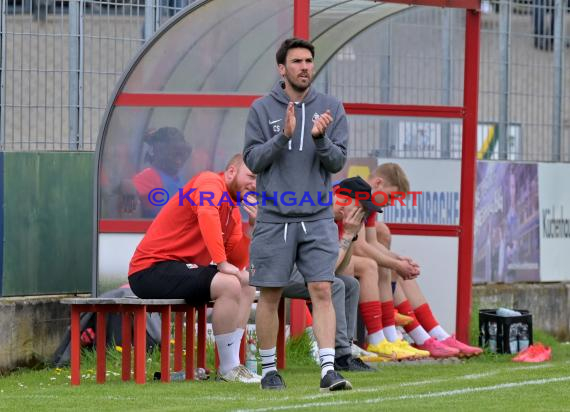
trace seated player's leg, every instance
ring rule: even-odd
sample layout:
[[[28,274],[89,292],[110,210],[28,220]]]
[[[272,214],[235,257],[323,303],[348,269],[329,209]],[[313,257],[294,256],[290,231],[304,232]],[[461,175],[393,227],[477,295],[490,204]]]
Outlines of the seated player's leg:
[[[476,356],[482,353],[482,349],[477,347],[473,347],[465,344],[457,340],[454,336],[447,333],[439,323],[433,314],[429,305],[418,284],[414,279],[401,282],[401,287],[409,301],[415,315],[418,321],[431,337],[451,348],[459,350],[459,356]]]
[[[459,351],[456,349],[448,347],[429,335],[417,320],[411,305],[407,299],[400,284],[408,281],[399,280],[394,292],[394,301],[398,312],[402,313],[412,318],[413,321],[404,326],[405,330],[414,341],[417,348],[429,352],[431,357],[440,358],[454,357],[459,356]]]
[[[378,267],[380,296],[382,303],[382,321],[384,325],[384,334],[387,340],[403,350],[407,351],[413,356],[417,358],[424,358],[430,356],[430,352],[415,348],[408,344],[408,342],[400,338],[396,330],[395,313],[395,308],[393,299],[392,284],[392,273],[390,269],[382,267]],[[390,249],[391,243],[391,236],[388,230],[377,240],[388,249]]]
[[[450,336],[439,324],[433,315],[429,306],[416,280],[402,280],[398,283],[413,308],[414,313],[420,325],[428,332],[430,336],[445,344],[445,346],[459,350],[461,356],[471,356],[478,355],[483,352],[480,348],[472,347],[464,344],[456,340],[454,336]],[[376,229],[378,241],[390,249],[391,241],[391,235],[388,226],[382,222],[376,222]],[[403,313],[409,316],[409,313]]]
[[[412,353],[392,344],[386,340],[383,330],[383,323],[382,305],[380,301],[380,292],[378,288],[378,277],[379,273],[377,264],[371,259],[359,256],[352,256],[350,262],[344,270],[344,274],[354,273],[360,284],[360,299],[359,308],[366,328],[368,333],[367,340],[368,345],[367,350],[374,353],[383,358],[394,359],[407,359],[413,357]]]
[[[351,346],[356,326],[356,319],[358,307],[358,301],[360,290],[358,281],[353,277],[341,275],[337,275],[333,287],[333,303],[335,307],[337,322],[336,344],[335,351],[335,370],[359,372],[364,371],[374,371],[359,359],[352,356],[352,350]],[[337,293],[339,296],[335,298],[335,285],[338,280],[342,285],[342,293],[343,301],[340,301],[341,294]],[[343,311],[337,310],[342,305]],[[345,332],[339,333],[340,328]],[[335,304],[335,300],[340,302]]]

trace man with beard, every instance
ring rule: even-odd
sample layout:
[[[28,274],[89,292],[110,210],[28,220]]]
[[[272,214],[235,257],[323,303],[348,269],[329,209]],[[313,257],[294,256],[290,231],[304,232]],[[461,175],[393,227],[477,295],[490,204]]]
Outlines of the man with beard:
[[[256,290],[248,285],[249,274],[228,261],[228,257],[242,236],[241,214],[235,202],[240,200],[240,193],[255,190],[255,175],[244,165],[241,154],[237,154],[229,162],[224,172],[218,173],[207,171],[200,173],[188,182],[178,196],[172,197],[155,218],[131,259],[128,276],[130,287],[137,296],[144,299],[185,299],[188,304],[201,305],[214,300],[212,319],[214,336],[220,359],[217,380],[247,383],[260,383],[260,377],[247,370],[239,361],[239,348]]]
[[[346,117],[342,104],[338,99],[320,93],[310,87],[314,72],[314,46],[303,39],[289,38],[282,43],[276,54],[278,70],[282,80],[276,83],[269,95],[260,98],[252,104],[247,121],[243,154],[245,163],[257,176],[257,188],[261,198],[251,246],[250,285],[260,288],[260,297],[256,313],[256,327],[262,361],[262,389],[283,389],[286,385],[276,369],[275,355],[278,320],[277,308],[284,287],[288,285],[295,264],[307,283],[313,305],[314,331],[318,343],[321,366],[320,391],[351,389],[352,385],[334,370],[335,349],[335,315],[331,300],[331,284],[334,280],[335,266],[338,254],[338,232],[330,205],[331,174],[341,170],[347,158],[348,129]],[[299,201],[287,201],[286,197],[292,195]]]

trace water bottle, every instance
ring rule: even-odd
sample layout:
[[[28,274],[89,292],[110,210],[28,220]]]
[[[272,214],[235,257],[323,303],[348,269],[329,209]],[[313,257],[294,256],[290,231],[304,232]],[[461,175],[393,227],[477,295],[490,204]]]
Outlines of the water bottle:
[[[518,352],[518,331],[520,323],[516,323],[509,326],[509,345],[510,353],[513,354]]]
[[[528,325],[526,324],[520,323],[519,325],[518,334],[519,350],[521,351],[525,349],[529,346],[529,334]]]
[[[250,371],[255,374],[258,374],[258,364],[256,355],[257,349],[255,345],[251,340],[248,346],[247,356],[245,364],[245,367]]]
[[[496,322],[489,322],[488,326],[488,330],[489,336],[488,343],[490,351],[496,353],[497,349],[497,326]]]

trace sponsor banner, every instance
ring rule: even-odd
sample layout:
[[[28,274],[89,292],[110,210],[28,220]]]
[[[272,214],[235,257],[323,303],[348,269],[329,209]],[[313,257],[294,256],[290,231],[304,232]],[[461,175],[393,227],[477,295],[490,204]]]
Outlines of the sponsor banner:
[[[459,160],[391,159],[378,159],[378,164],[391,162],[399,164],[405,172],[410,182],[410,191],[421,192],[417,197],[417,204],[408,201],[403,205],[397,203],[384,209],[384,221],[391,223],[404,223],[446,225],[459,225],[460,193],[460,175],[461,165]]]
[[[570,192],[568,188],[568,177],[570,173],[570,164],[552,164],[540,163],[538,167],[540,205],[540,258],[541,262],[540,273],[540,281],[570,281]]]
[[[538,181],[537,164],[526,164],[479,161],[477,167],[477,184],[475,206],[476,210],[475,223],[475,237],[473,279],[474,283],[493,282],[540,281],[540,248],[538,198]]]

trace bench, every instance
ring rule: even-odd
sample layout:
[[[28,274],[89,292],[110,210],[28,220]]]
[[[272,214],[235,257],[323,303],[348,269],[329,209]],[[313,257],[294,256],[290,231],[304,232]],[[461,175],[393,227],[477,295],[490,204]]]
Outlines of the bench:
[[[131,380],[131,346],[134,346],[134,379],[137,384],[144,384],[146,380],[146,312],[161,312],[161,382],[170,382],[170,354],[171,314],[175,312],[174,331],[175,338],[174,355],[174,371],[182,370],[183,349],[182,345],[184,314],[186,315],[186,332],[185,375],[187,380],[194,380],[194,346],[195,341],[194,328],[196,321],[195,312],[198,311],[197,350],[197,367],[206,368],[206,313],[208,305],[196,307],[188,304],[182,299],[99,298],[65,298],[60,302],[71,306],[71,385],[80,385],[80,313],[90,312],[98,314],[121,313],[122,323],[122,381]],[[96,382],[102,384],[106,379],[106,316],[97,316],[96,327]],[[279,329],[277,347],[277,362],[280,369],[285,368],[285,319],[284,300],[282,299],[279,306]],[[240,350],[240,357],[243,364],[245,355],[245,333]],[[131,338],[132,321],[130,316],[134,316],[134,332]]]

